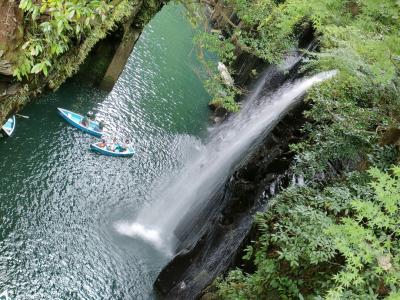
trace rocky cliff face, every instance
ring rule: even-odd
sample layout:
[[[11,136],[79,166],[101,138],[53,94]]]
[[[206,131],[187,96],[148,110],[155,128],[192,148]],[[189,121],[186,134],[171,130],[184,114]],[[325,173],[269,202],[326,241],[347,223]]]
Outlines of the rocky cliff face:
[[[249,242],[254,234],[253,227],[255,214],[259,211],[263,211],[273,195],[297,180],[290,171],[290,167],[293,161],[293,154],[289,149],[290,144],[298,142],[304,136],[299,130],[305,122],[303,114],[305,104],[301,104],[287,114],[253,151],[236,169],[226,182],[224,187],[209,200],[210,206],[196,218],[184,225],[190,224],[194,228],[199,224],[206,224],[204,230],[194,237],[179,236],[179,227],[175,233],[181,242],[176,255],[163,269],[154,283],[155,288],[163,299],[213,299],[214,295],[208,287],[216,277],[223,274],[231,268],[242,264],[243,249]],[[237,58],[231,67],[235,70],[235,84],[245,88],[253,78],[253,70],[259,70],[266,67],[266,63],[255,57],[238,44],[236,51]],[[234,22],[237,27],[240,23],[234,12],[217,0],[207,2],[210,6],[210,20],[214,28],[220,30],[226,39],[236,39],[229,34],[229,28]],[[297,61],[287,73],[277,70],[271,74],[264,84],[264,90],[271,92],[287,81],[302,75],[297,73],[301,62]],[[313,32],[304,31],[299,37],[300,48],[314,49]],[[217,111],[216,117],[221,121],[224,117],[219,116]],[[207,219],[202,216],[207,214]]]
[[[16,49],[20,46],[23,36],[23,14],[18,7],[18,2],[13,0],[9,1],[5,0],[0,0],[0,75],[11,76],[13,72],[13,64],[16,58],[15,53]],[[12,78],[8,78],[9,81]],[[2,76],[4,81],[4,76]]]

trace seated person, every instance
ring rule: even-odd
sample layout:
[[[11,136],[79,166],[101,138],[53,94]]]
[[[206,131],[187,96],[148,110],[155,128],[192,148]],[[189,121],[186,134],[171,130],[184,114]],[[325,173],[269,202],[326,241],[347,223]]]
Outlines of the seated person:
[[[120,147],[124,150],[121,151],[123,151],[127,150],[130,146],[130,143],[128,139],[125,139],[125,141],[120,143]]]
[[[96,120],[95,119],[95,115],[92,111],[88,111],[90,112],[87,112],[86,116],[92,121]]]
[[[98,131],[102,131],[104,128],[104,123],[101,119],[101,121],[99,121],[97,128]]]
[[[105,139],[101,139],[103,140],[98,144],[100,146],[98,147],[104,148],[107,144],[106,140]]]
[[[115,152],[116,150],[116,145],[113,141],[112,143],[108,143],[107,148],[109,151]]]
[[[82,125],[85,127],[88,127],[89,123],[89,120],[86,116],[82,119],[81,124]]]
[[[115,149],[120,152],[122,152],[126,151],[126,149],[123,145],[119,144],[118,143]]]

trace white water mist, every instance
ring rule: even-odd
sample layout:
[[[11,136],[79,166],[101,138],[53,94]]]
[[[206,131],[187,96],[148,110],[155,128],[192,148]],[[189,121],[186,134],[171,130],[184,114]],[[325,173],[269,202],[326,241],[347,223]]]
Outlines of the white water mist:
[[[139,213],[136,220],[132,223],[117,224],[117,230],[122,234],[143,239],[151,243],[158,249],[171,253],[175,252],[176,242],[174,231],[178,225],[188,213],[200,208],[226,180],[231,173],[232,169],[259,137],[273,128],[281,118],[298,100],[313,85],[328,79],[335,75],[336,71],[321,73],[308,78],[304,78],[283,86],[270,96],[259,98],[265,80],[261,80],[255,88],[253,94],[248,97],[250,101],[245,101],[240,113],[233,116],[225,122],[211,130],[210,137],[199,153],[195,154],[185,165],[181,172],[176,177],[172,178],[168,187],[159,194],[158,199]]]

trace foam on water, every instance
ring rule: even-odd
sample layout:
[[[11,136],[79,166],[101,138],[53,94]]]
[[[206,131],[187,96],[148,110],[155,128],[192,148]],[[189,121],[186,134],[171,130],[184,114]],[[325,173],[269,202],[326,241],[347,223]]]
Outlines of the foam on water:
[[[139,238],[153,245],[157,250],[163,251],[168,248],[165,244],[165,242],[162,238],[159,231],[153,229],[149,229],[145,227],[141,224],[137,223],[130,224],[126,222],[123,222],[115,224],[115,228],[117,232],[123,235],[130,236],[130,237]],[[170,251],[165,253],[169,256],[171,255]]]

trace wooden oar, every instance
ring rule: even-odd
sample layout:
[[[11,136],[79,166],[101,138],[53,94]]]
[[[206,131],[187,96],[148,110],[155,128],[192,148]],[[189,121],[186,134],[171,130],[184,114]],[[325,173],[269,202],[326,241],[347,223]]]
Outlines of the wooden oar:
[[[17,114],[15,115],[22,118],[28,119],[31,117],[19,114]]]

